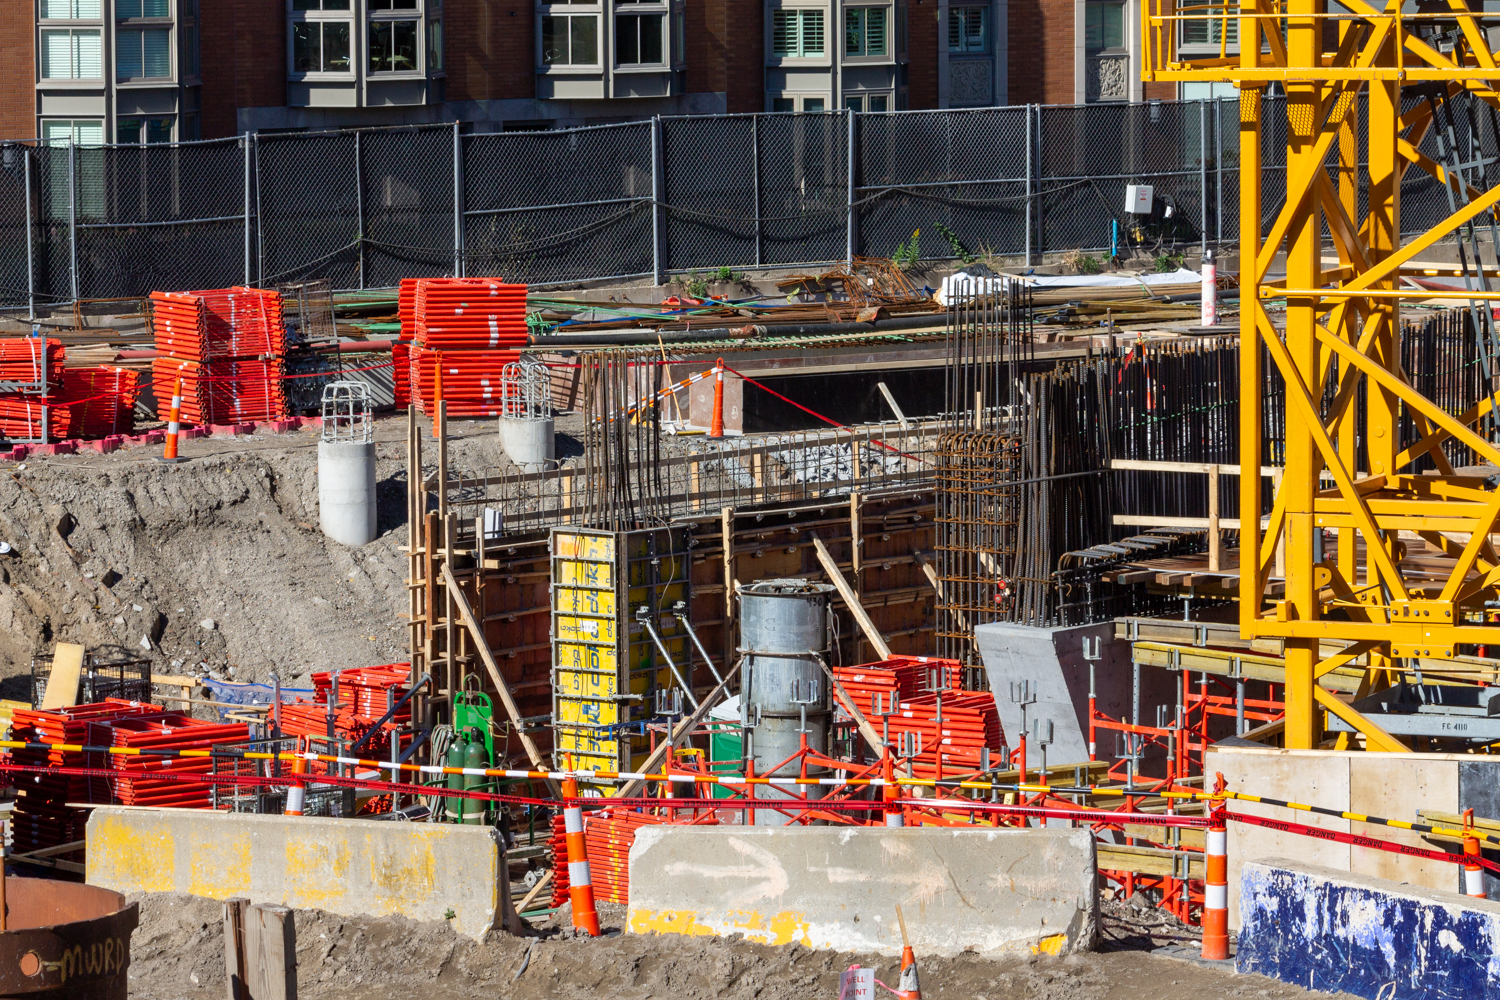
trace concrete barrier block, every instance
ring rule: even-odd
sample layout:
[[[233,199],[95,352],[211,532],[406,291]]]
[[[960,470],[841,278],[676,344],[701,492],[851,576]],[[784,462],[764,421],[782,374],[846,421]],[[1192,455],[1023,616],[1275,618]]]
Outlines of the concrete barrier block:
[[[629,931],[637,934],[740,935],[751,941],[897,956],[903,946],[894,906],[901,905],[917,955],[1032,953],[1061,954],[1089,950],[1096,940],[1098,907],[1094,836],[1088,831],[1059,829],[1007,830],[860,827],[786,828],[658,826],[639,829],[630,853]]]
[[[211,436],[211,428],[208,426],[195,426],[180,429],[181,438],[185,440],[194,440]]]
[[[1500,903],[1436,890],[1416,889],[1403,884],[1282,859],[1246,862],[1241,877],[1237,970],[1266,976],[1309,989],[1348,993],[1373,1000],[1500,1000],[1500,960],[1496,960],[1496,942],[1500,942]]]
[[[478,938],[500,925],[502,863],[498,846],[485,827],[222,813],[212,811],[101,807],[94,810],[87,824],[87,882],[122,892],[180,892],[222,900],[237,896],[297,908],[317,908],[340,915],[399,915],[422,921],[448,921],[457,931]]]
[[[124,440],[123,436],[117,435],[110,435],[105,437],[84,442],[86,447],[102,454],[112,453],[120,448]]]
[[[208,429],[211,436],[216,437],[242,436],[252,434],[256,425],[252,423],[235,423],[231,424],[210,424]]]

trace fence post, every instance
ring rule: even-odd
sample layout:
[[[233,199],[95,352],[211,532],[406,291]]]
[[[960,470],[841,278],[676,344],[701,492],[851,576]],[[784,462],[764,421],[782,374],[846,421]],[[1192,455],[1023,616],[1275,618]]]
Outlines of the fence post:
[[[261,203],[261,170],[259,160],[259,149],[258,132],[251,132],[249,137],[252,148],[252,153],[254,180],[254,196],[256,279],[256,284],[263,280],[265,275],[264,256],[263,214]]]
[[[1025,213],[1024,264],[1029,266],[1032,262],[1033,204],[1032,198],[1034,165],[1033,160],[1033,107],[1028,104],[1025,108],[1025,160],[1026,164]]]
[[[78,302],[79,294],[77,239],[77,210],[76,137],[70,134],[68,150],[69,185],[69,234],[70,256],[70,285],[71,297],[74,303]]]
[[[355,130],[354,166],[354,179],[357,213],[357,231],[356,236],[358,288],[363,291],[366,286],[364,241],[365,237],[365,228],[362,175],[362,130]]]
[[[661,212],[663,196],[662,145],[662,128],[660,116],[653,115],[650,126],[651,165],[652,175],[652,239],[653,283],[659,286],[663,284],[663,265]]]
[[[251,211],[251,172],[252,166],[250,133],[242,135],[243,159],[243,226],[244,230],[243,245],[244,285],[252,286],[251,254],[252,250]]]
[[[25,214],[27,263],[28,320],[35,320],[35,271],[34,250],[35,226],[33,215],[31,173],[32,169],[30,148],[22,146],[24,195],[26,205]]]
[[[1207,99],[1199,101],[1200,135],[1200,254],[1206,254],[1208,241],[1207,236],[1207,156],[1208,152],[1207,133]]]
[[[1223,241],[1223,196],[1224,188],[1223,165],[1222,126],[1222,115],[1223,99],[1215,99],[1215,151],[1216,173],[1216,198],[1215,196],[1217,240],[1222,247]]]
[[[761,221],[759,213],[761,209],[760,178],[759,114],[752,114],[752,180],[755,254],[754,261],[756,268],[763,264]]]
[[[463,187],[461,123],[456,119],[453,124],[453,173],[454,277],[465,277],[464,254]]]
[[[846,143],[847,186],[846,221],[846,251],[847,265],[852,268],[855,254],[857,237],[855,206],[856,197],[855,184],[855,162],[856,114],[851,110],[845,108],[844,112],[847,116]]]

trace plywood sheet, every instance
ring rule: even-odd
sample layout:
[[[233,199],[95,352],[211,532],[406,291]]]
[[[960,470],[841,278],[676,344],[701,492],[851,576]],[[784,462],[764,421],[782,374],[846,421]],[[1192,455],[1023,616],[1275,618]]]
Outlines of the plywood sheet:
[[[1395,757],[1384,754],[1363,754],[1349,758],[1350,794],[1347,811],[1403,821],[1415,821],[1417,808],[1459,812],[1458,762],[1431,757],[1421,758]],[[1452,892],[1458,887],[1457,867],[1445,862],[1424,860],[1370,848],[1350,847],[1350,872]],[[1373,824],[1351,822],[1351,833],[1428,849],[1435,847],[1415,832]]]
[[[1228,790],[1345,810],[1350,797],[1348,755],[1312,751],[1258,750],[1235,748],[1210,748],[1205,757],[1205,785],[1211,788],[1214,774],[1223,772]],[[1230,823],[1228,843],[1229,921],[1232,929],[1239,928],[1239,886],[1241,870],[1246,861],[1285,857],[1348,872],[1351,852],[1348,845]],[[1231,802],[1231,811],[1291,821],[1340,832],[1348,832],[1350,823],[1346,820],[1250,802]]]
[[[84,657],[84,647],[79,644],[58,642],[54,647],[51,670],[40,709],[47,710],[76,705]]]

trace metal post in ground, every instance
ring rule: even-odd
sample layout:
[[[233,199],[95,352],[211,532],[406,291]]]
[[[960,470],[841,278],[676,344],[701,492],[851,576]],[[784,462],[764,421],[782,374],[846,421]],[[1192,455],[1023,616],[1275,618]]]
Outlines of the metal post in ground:
[[[35,228],[33,216],[31,172],[31,154],[29,148],[22,147],[24,185],[27,261],[27,278],[28,320],[35,320],[35,258],[34,248]]]
[[[752,139],[752,181],[755,255],[754,262],[758,268],[763,265],[762,241],[760,179],[760,158],[759,115],[754,113],[751,117]]]
[[[70,134],[68,150],[69,192],[69,235],[70,257],[70,288],[72,301],[76,303],[79,297],[77,238],[77,210],[76,147],[75,137]]]
[[[1033,205],[1032,199],[1033,183],[1033,127],[1032,106],[1025,105],[1025,155],[1026,173],[1024,202],[1025,206],[1024,263],[1029,266],[1032,262]]]
[[[663,268],[661,230],[662,184],[662,146],[661,141],[662,129],[660,116],[653,116],[650,125],[651,164],[652,178],[652,252],[653,282],[658,286],[663,284]]]
[[[362,130],[355,130],[354,164],[354,187],[356,199],[357,219],[356,245],[357,255],[358,289],[364,290],[366,286],[365,259],[365,226],[362,175]],[[456,260],[455,267],[457,267],[457,248],[456,244]]]
[[[464,277],[463,181],[461,123],[456,120],[453,124],[452,145],[453,170],[453,223],[454,255],[453,272],[455,277]]]
[[[844,113],[847,117],[846,140],[847,193],[846,208],[846,264],[852,268],[857,239],[855,205],[855,160],[856,114],[851,110],[845,109]]]
[[[252,165],[251,142],[248,132],[242,139],[243,151],[243,209],[244,231],[244,282],[246,286],[252,286],[251,258],[252,246],[251,217],[251,175]]]
[[[250,133],[252,151],[255,197],[255,240],[256,274],[258,279],[264,279],[264,255],[263,215],[261,201],[261,169],[259,161],[259,148],[258,133]]]
[[[1224,187],[1223,166],[1222,117],[1223,99],[1215,99],[1215,151],[1216,185],[1215,197],[1216,213],[1217,241],[1223,244],[1223,197]]]
[[[1207,155],[1208,151],[1207,134],[1207,100],[1199,101],[1200,137],[1200,249],[1205,255],[1207,251]]]

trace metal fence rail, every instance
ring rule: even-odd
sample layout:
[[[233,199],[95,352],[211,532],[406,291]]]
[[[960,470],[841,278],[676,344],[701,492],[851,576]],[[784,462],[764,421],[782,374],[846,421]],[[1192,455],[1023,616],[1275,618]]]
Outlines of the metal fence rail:
[[[465,134],[460,123],[319,133],[267,134],[171,145],[89,147],[35,142],[0,143],[0,308],[37,309],[76,299],[321,278],[339,289],[390,287],[405,276],[494,273],[535,285],[713,270],[822,265],[861,256],[886,256],[915,241],[924,259],[990,255],[1030,259],[1049,251],[1107,252],[1134,220],[1123,212],[1125,185],[1149,182],[1174,211],[1137,246],[1164,253],[1237,239],[1237,100],[1218,100],[877,113],[768,114],[680,117],[544,132]],[[1415,232],[1448,213],[1443,187],[1421,170],[1406,171],[1402,212]],[[1284,112],[1266,114],[1266,223],[1280,210],[1274,192],[1284,185]],[[1483,115],[1458,118],[1490,156],[1497,150],[1493,121]],[[1443,159],[1436,129],[1419,146],[1429,157]]]

